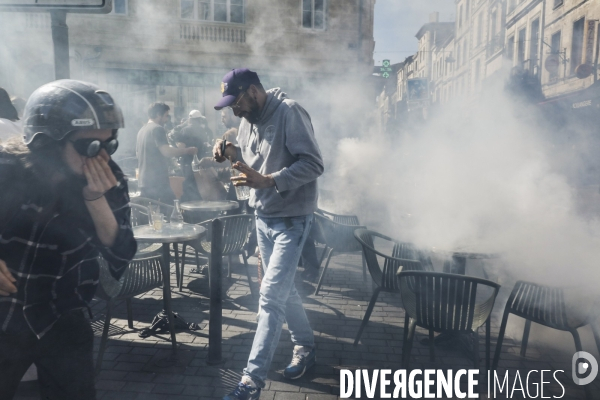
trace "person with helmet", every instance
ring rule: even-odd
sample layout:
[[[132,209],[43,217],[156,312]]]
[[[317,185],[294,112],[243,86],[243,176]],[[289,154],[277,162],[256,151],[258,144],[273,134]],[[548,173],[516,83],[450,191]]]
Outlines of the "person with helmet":
[[[175,129],[170,133],[171,139],[180,148],[188,148],[192,147],[198,149],[197,155],[200,158],[209,152],[210,140],[212,136],[212,131],[208,127],[206,119],[199,110],[192,110],[189,114],[187,122],[179,129]],[[192,169],[192,165],[193,155],[183,155],[179,157],[179,162],[184,176],[182,201],[190,201],[201,200],[201,198]]]
[[[124,126],[122,112],[109,93],[92,84],[73,80],[60,80],[42,86],[35,91],[26,103],[23,120],[24,128],[23,142],[18,137],[7,141],[0,150],[0,295],[0,398],[13,398],[22,376],[32,363],[37,367],[41,399],[95,399],[93,356],[93,330],[83,311],[88,310],[99,280],[98,255],[109,263],[111,275],[117,279],[122,275],[137,249],[130,223],[130,212],[127,183],[121,170],[110,158],[118,146],[117,131]]]
[[[170,146],[167,139],[167,134],[163,125],[168,121],[170,108],[166,103],[156,102],[150,105],[148,109],[149,121],[138,131],[136,153],[138,158],[139,176],[138,184],[141,196],[159,201],[171,205],[176,198],[170,186],[168,165],[171,158],[187,155],[191,157],[198,152],[196,147],[179,148]]]

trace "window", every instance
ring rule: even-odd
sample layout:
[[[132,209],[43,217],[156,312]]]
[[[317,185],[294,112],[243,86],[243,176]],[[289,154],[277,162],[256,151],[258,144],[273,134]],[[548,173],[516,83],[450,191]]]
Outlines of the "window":
[[[459,16],[458,25],[460,29],[462,26],[463,9],[463,7],[464,6],[460,5],[459,10]]]
[[[186,19],[194,19],[206,21],[226,22],[235,23],[244,23],[244,0],[181,0],[181,18]]]
[[[466,39],[464,43],[463,41],[463,64],[467,64],[466,63],[468,59],[467,48],[467,42]]]
[[[479,81],[480,77],[480,74],[481,64],[480,60],[478,60],[476,61],[475,70],[475,85],[477,85]]]
[[[127,15],[128,1],[129,0],[113,0],[112,14],[125,15]]]
[[[554,8],[556,8],[562,5],[563,4],[563,0],[554,0]]]
[[[584,38],[584,32],[585,18],[582,18],[574,22],[573,27],[573,32],[571,50],[571,55],[570,59],[571,63],[571,73],[575,72],[576,67],[582,63],[583,48]]]
[[[561,31],[559,31],[551,35],[551,53],[554,54],[560,54],[561,52]],[[550,72],[550,77],[551,79],[559,77],[558,76],[558,67],[557,69]]]
[[[302,0],[302,25],[304,28],[321,29],[325,29],[325,18],[326,0]]]
[[[531,27],[530,52],[529,58],[532,65],[537,65],[539,48],[539,43],[540,35],[539,33],[540,23],[539,19],[536,19],[532,22]]]
[[[518,35],[517,57],[517,59],[518,65],[522,66],[525,59],[525,55],[526,33],[526,28],[522,28],[524,29],[519,30]]]
[[[551,36],[551,53],[554,54],[559,54],[561,50],[561,31],[558,31]]]
[[[491,15],[491,35],[493,38],[496,34],[497,26],[497,11],[493,11]]]
[[[477,19],[477,33],[476,44],[477,46],[481,44],[483,37],[483,12],[480,12]]]
[[[506,50],[507,54],[507,58],[511,61],[513,60],[514,56],[515,39],[514,36],[512,36],[508,38],[507,44],[507,48]]]

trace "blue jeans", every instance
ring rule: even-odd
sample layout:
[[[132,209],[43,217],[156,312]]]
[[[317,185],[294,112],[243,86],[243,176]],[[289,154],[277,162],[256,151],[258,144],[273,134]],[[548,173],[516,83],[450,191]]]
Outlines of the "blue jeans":
[[[265,270],[260,292],[258,324],[247,366],[244,370],[244,375],[251,377],[258,387],[263,388],[273,356],[278,344],[284,321],[287,322],[292,341],[296,345],[314,348],[314,336],[303,307],[301,299],[295,287],[294,280],[298,262],[306,239],[310,231],[313,220],[313,214],[305,216],[284,218],[277,217],[271,218],[256,216],[256,223],[258,243]]]

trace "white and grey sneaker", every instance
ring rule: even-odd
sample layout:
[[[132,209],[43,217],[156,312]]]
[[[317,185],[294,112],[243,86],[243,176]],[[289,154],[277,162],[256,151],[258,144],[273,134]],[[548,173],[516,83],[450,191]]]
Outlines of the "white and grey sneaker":
[[[316,362],[316,353],[314,348],[309,348],[302,346],[295,346],[294,349],[292,360],[283,372],[283,377],[290,379],[297,379],[303,376],[307,370],[314,366]]]

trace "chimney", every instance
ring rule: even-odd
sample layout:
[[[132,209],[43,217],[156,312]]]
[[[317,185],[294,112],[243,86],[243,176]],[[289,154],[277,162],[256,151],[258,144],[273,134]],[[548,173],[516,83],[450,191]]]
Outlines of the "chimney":
[[[439,12],[433,12],[429,14],[429,22],[431,23],[435,23],[439,22]]]

